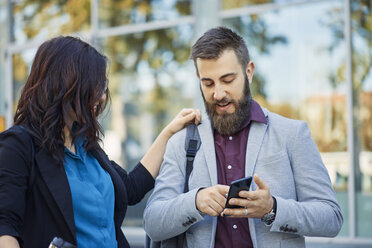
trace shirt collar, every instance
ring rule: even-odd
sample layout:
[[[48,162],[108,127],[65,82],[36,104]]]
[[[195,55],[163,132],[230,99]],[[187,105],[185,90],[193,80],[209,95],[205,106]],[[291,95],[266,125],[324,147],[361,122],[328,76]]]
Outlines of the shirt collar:
[[[244,123],[243,128],[247,126],[252,121],[260,122],[261,123],[267,124],[267,120],[265,115],[261,107],[257,102],[252,99],[251,105],[250,112],[247,118]]]
[[[84,163],[86,155],[86,151],[84,147],[84,139],[82,137],[78,137],[74,144],[75,145],[76,153],[77,154],[75,154],[70,151],[65,147],[65,154],[71,157],[77,159],[81,159]]]

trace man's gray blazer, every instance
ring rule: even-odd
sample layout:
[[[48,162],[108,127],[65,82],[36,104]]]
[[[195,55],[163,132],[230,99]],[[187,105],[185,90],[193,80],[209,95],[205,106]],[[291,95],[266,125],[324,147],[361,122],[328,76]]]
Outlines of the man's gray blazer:
[[[327,170],[322,162],[318,149],[312,140],[306,122],[287,119],[263,109],[267,120],[267,124],[252,121],[247,146],[245,175],[250,176],[256,173],[270,186],[271,194],[276,197],[277,203],[276,219],[270,227],[265,226],[260,219],[247,218],[254,247],[287,247],[305,247],[304,236],[324,236],[329,237],[336,236],[340,230],[343,223],[343,217],[330,181]],[[186,231],[186,242],[183,247],[214,247],[217,218],[202,214],[196,208],[195,199],[196,193],[200,188],[212,186],[217,184],[217,168],[213,134],[210,121],[205,117],[203,121],[198,127],[202,143],[194,161],[194,168],[190,176],[189,185],[190,192],[183,193],[185,174],[185,129],[174,135],[168,142],[160,172],[156,180],[154,191],[148,201],[144,214],[144,228],[151,239],[155,241],[168,239]],[[254,190],[258,187],[253,181],[250,190]],[[166,247],[175,247],[169,242],[162,245]]]

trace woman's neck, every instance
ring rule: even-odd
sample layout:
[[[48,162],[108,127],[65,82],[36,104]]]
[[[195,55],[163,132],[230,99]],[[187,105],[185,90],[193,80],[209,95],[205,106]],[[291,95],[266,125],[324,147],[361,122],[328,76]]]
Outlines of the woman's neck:
[[[64,136],[64,146],[70,151],[75,154],[76,154],[76,150],[74,144],[72,142],[71,134],[70,130],[66,125],[63,130]]]

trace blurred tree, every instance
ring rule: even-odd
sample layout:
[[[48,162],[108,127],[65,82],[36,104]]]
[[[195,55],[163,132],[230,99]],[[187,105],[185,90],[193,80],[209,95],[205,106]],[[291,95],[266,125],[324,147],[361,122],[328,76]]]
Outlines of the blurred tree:
[[[249,5],[261,4],[265,4],[275,2],[275,0],[222,0],[222,9],[230,9],[243,7]]]
[[[89,30],[90,26],[90,0],[77,0],[73,1],[63,0],[26,0],[17,2],[14,6],[14,15],[19,17],[17,18],[23,21],[20,24],[24,33],[28,39],[34,38],[41,33],[47,32],[48,36],[66,34],[74,33]]]

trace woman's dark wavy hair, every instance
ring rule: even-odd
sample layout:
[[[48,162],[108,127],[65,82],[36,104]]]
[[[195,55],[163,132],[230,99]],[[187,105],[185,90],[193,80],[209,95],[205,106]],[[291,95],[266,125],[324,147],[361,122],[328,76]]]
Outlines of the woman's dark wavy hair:
[[[64,153],[64,136],[63,129],[70,121],[71,112],[76,118],[73,133],[70,129],[73,143],[79,137],[85,137],[85,150],[99,149],[98,141],[103,134],[103,130],[96,117],[104,110],[110,97],[107,87],[108,80],[106,76],[107,58],[87,43],[77,38],[60,36],[44,42],[38,49],[32,65],[30,74],[22,91],[14,119],[14,124],[26,126],[34,138],[35,144],[46,151],[58,164],[63,165]],[[94,109],[94,105],[99,101],[103,93],[107,94],[106,100]]]

